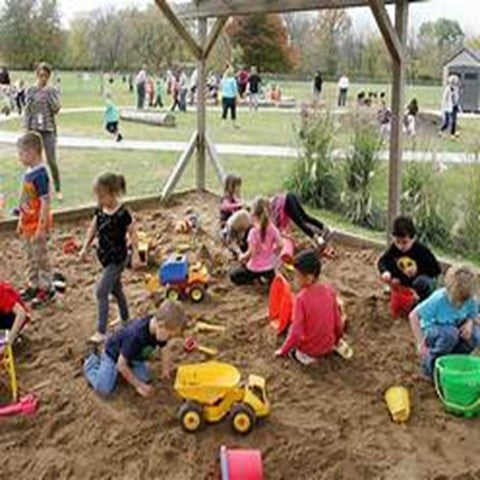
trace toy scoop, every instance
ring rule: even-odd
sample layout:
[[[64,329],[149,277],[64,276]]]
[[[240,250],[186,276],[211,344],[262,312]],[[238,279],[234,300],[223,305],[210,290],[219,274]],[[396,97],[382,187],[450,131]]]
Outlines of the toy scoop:
[[[342,338],[342,340],[341,338],[336,346],[335,345],[334,351],[343,358],[347,360],[351,359],[353,356],[353,350],[347,342]]]
[[[409,392],[405,387],[401,386],[392,386],[386,391],[385,396],[385,400],[392,419],[396,423],[403,423],[407,422],[410,416],[411,407],[410,404]]]
[[[215,356],[218,354],[218,350],[215,348],[211,348],[200,345],[198,343],[193,337],[187,337],[184,344],[184,348],[187,353],[191,353],[195,351],[198,351],[207,355],[211,356]]]

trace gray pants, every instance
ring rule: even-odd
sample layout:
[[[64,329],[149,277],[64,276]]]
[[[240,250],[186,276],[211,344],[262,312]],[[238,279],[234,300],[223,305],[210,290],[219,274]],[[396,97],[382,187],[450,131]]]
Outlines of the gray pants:
[[[29,285],[30,287],[39,289],[48,290],[51,288],[52,284],[51,269],[48,254],[47,241],[45,236],[40,239],[35,239],[32,237],[27,237],[25,240],[24,246],[27,258],[27,274]]]
[[[125,265],[123,264],[111,264],[104,268],[102,276],[96,287],[96,293],[98,308],[98,320],[97,331],[105,335],[107,328],[109,309],[109,297],[111,293],[117,301],[121,319],[124,323],[129,320],[129,313],[127,301],[123,291],[121,280],[121,278]]]
[[[46,158],[50,171],[54,184],[55,191],[60,193],[61,189],[60,175],[56,157],[56,146],[57,138],[55,132],[46,132],[42,131],[38,132],[42,137],[45,153]]]

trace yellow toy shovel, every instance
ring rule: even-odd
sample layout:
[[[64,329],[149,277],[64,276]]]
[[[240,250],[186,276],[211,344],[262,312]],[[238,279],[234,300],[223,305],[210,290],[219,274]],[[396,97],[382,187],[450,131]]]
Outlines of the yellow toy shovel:
[[[225,332],[225,326],[218,325],[214,325],[209,323],[199,321],[195,323],[195,327],[194,328],[196,332],[216,332],[221,333]]]
[[[401,386],[392,386],[386,391],[385,396],[385,400],[392,419],[396,423],[405,423],[409,420],[411,409],[409,393],[405,387]]]

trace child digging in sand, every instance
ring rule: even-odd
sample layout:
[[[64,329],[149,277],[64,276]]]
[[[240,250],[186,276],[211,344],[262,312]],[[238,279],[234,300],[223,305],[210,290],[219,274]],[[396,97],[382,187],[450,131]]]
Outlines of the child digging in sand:
[[[104,352],[101,356],[93,352],[86,360],[84,364],[84,373],[88,382],[97,393],[104,396],[111,394],[115,388],[119,373],[142,397],[149,397],[154,393],[154,389],[149,383],[151,376],[145,360],[145,351],[157,348],[162,349],[162,377],[168,378],[172,367],[171,360],[167,345],[170,340],[182,336],[187,324],[187,318],[179,304],[167,300],[161,305],[157,314],[148,316],[131,322],[114,333],[107,339]]]
[[[241,200],[241,193],[242,179],[234,175],[227,175],[224,184],[224,194],[221,200],[220,209],[220,227],[223,229],[229,218],[236,212],[244,207],[244,204]]]
[[[110,294],[114,296],[119,308],[121,320],[126,323],[129,318],[128,304],[124,294],[121,278],[127,262],[127,235],[130,240],[133,248],[132,257],[132,267],[136,268],[139,264],[137,232],[130,213],[120,200],[126,189],[126,184],[123,176],[112,173],[105,173],[96,179],[94,189],[98,204],[92,221],[87,233],[84,245],[80,253],[80,258],[85,261],[88,249],[97,236],[98,244],[97,252],[99,260],[103,268],[102,276],[97,286],[96,293],[98,308],[98,317],[97,330],[90,340],[96,343],[104,342],[107,328],[109,309],[109,298]]]
[[[22,293],[23,301],[32,302],[32,308],[39,308],[55,299],[55,293],[48,253],[47,241],[52,221],[50,210],[50,180],[46,166],[42,160],[42,139],[39,133],[33,132],[27,132],[17,142],[19,158],[26,170],[23,181],[19,210],[19,216],[17,232],[24,241],[24,245],[27,256],[27,264],[28,286]]]
[[[412,288],[420,301],[425,300],[431,293],[435,287],[436,281],[441,272],[441,269],[434,255],[429,248],[417,240],[416,235],[416,228],[411,218],[406,216],[400,216],[395,219],[392,232],[393,236],[393,242],[380,258],[378,262],[378,269],[381,276],[381,280],[386,284],[394,286],[399,285]]]
[[[478,305],[475,298],[476,286],[476,275],[468,266],[453,266],[448,271],[445,278],[446,287],[437,290],[427,299],[416,307],[410,314],[409,318],[416,343],[417,349],[421,356],[424,371],[429,377],[433,376],[436,359],[442,356],[453,353],[470,353],[480,345],[480,326],[476,321],[478,314]]]
[[[276,356],[290,355],[299,362],[305,365],[309,365],[317,361],[319,357],[327,355],[333,352],[343,336],[344,323],[340,303],[336,292],[332,286],[319,281],[321,270],[321,264],[316,252],[312,250],[300,253],[296,257],[294,263],[296,281],[300,287],[300,291],[295,297],[293,317],[287,338],[281,348],[274,352]]]
[[[239,256],[239,260],[242,265],[233,269],[230,273],[230,277],[232,282],[238,285],[245,285],[253,283],[256,280],[265,280],[270,284],[274,278],[276,265],[279,263],[279,255],[282,248],[282,240],[279,232],[270,220],[269,213],[269,204],[267,200],[263,198],[259,198],[254,201],[252,212],[253,221],[254,225],[250,230],[247,238],[248,250]]]

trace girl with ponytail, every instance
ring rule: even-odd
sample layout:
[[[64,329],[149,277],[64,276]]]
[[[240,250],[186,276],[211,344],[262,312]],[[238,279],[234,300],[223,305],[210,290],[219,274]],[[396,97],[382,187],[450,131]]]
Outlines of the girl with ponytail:
[[[89,340],[96,343],[100,343],[104,341],[106,333],[109,309],[109,296],[113,295],[117,302],[121,319],[125,324],[129,318],[129,313],[127,301],[123,291],[121,277],[127,261],[127,238],[129,239],[133,249],[132,258],[132,264],[134,268],[139,265],[137,232],[130,213],[121,201],[121,197],[126,193],[126,182],[124,176],[113,173],[105,173],[96,179],[94,185],[94,193],[97,199],[98,206],[95,210],[94,217],[88,230],[85,242],[80,255],[82,260],[86,261],[88,248],[97,237],[97,252],[98,258],[103,268],[103,272],[96,289],[96,295],[98,307],[97,332]]]
[[[230,273],[230,277],[233,283],[240,285],[250,284],[257,280],[262,280],[271,283],[275,274],[275,268],[279,262],[279,257],[282,247],[282,240],[279,232],[270,219],[270,208],[268,200],[264,198],[257,198],[254,203],[252,208],[253,226],[249,232],[247,241],[248,245],[248,250],[239,258],[241,265],[233,269]]]

